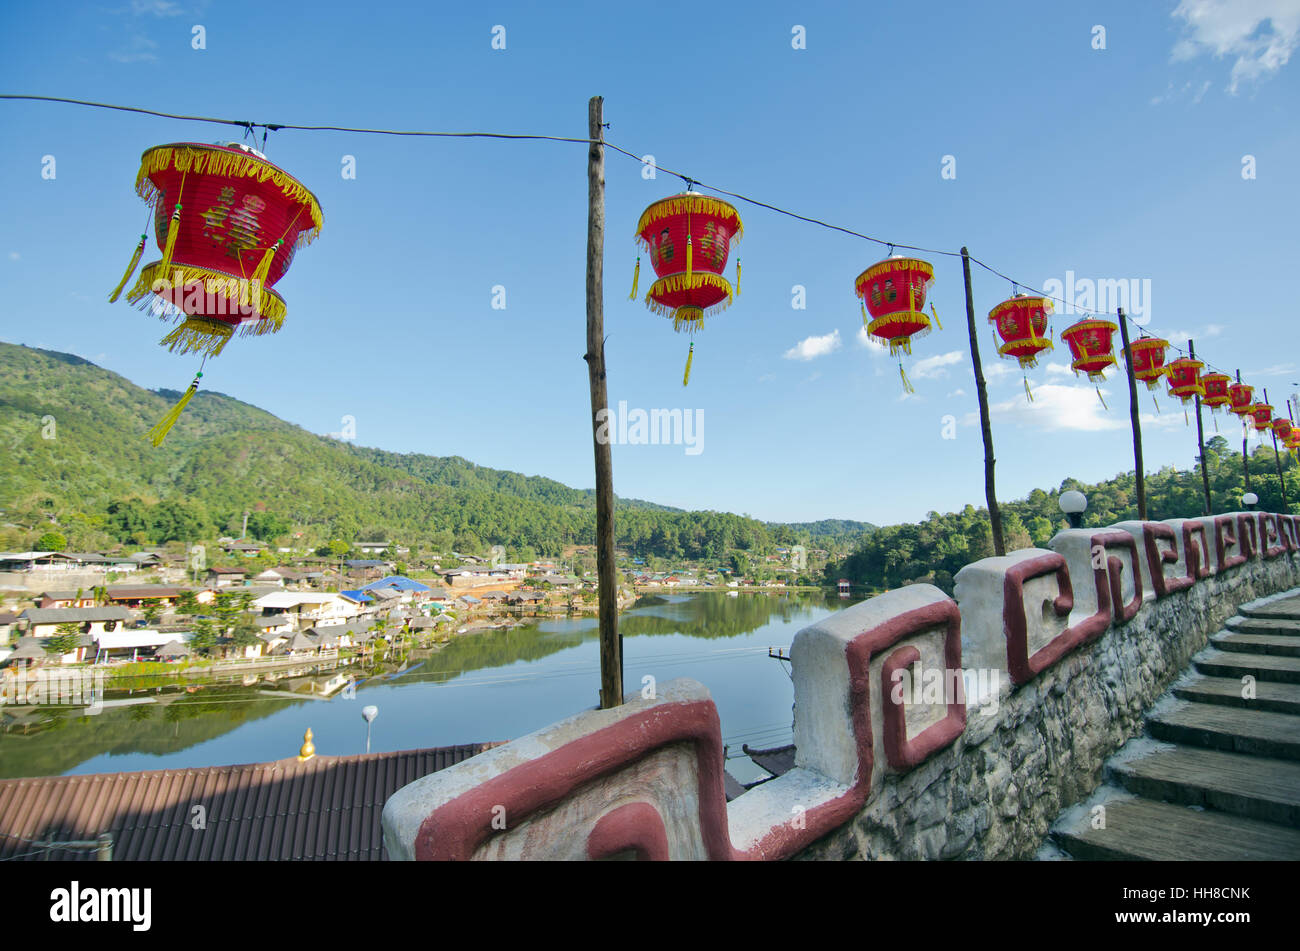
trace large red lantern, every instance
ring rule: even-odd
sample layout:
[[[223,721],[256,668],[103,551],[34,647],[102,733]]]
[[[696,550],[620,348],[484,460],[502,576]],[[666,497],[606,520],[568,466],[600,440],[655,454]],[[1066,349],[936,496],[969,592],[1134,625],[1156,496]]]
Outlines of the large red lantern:
[[[1206,373],[1199,378],[1203,387],[1202,404],[1217,413],[1218,409],[1231,406],[1231,398],[1229,394],[1231,379],[1228,375],[1220,373]]]
[[[999,356],[1017,359],[1024,375],[1024,371],[1037,365],[1037,358],[1040,353],[1054,349],[1049,328],[1049,321],[1053,311],[1053,304],[1050,298],[1018,294],[998,304],[989,312],[988,318],[1003,342],[998,347]],[[1032,395],[1025,375],[1025,387],[1027,396],[1032,402]]]
[[[322,213],[317,199],[305,186],[256,151],[235,143],[218,144],[179,143],[152,147],[143,154],[135,190],[153,209],[154,230],[162,258],[145,266],[126,298],[178,326],[160,341],[172,351],[217,356],[237,330],[241,336],[275,333],[287,314],[284,299],[272,288],[288,270],[297,249],[315,239],[322,226]],[[198,387],[199,374],[173,411],[149,433],[157,446]],[[140,260],[147,238],[143,235],[126,272],[109,299],[116,301]]]
[[[931,328],[931,318],[924,313],[928,291],[934,280],[933,267],[927,262],[916,258],[894,255],[869,267],[858,275],[854,283],[855,293],[862,301],[864,324],[868,334],[889,345],[890,355],[911,354],[911,337],[928,335]],[[912,388],[903,369],[900,355],[900,372],[905,390],[912,393]],[[933,323],[939,325],[936,314]]]
[[[1239,382],[1229,385],[1228,390],[1230,405],[1230,411],[1245,422],[1245,418],[1250,415],[1253,402],[1253,387]]]
[[[1272,420],[1272,428],[1278,439],[1282,441],[1284,445],[1291,434],[1293,430],[1293,425],[1288,418],[1279,417]]]
[[[691,190],[654,202],[643,213],[637,225],[637,243],[649,256],[657,278],[645,296],[645,302],[652,311],[672,318],[675,331],[691,333],[703,326],[704,319],[728,307],[739,290],[741,264],[737,260],[737,282],[735,290],[723,275],[731,248],[743,236],[743,225],[735,208],[727,202]],[[631,298],[635,299],[639,280],[640,260],[638,256]],[[689,350],[683,385],[688,382],[694,343]]]
[[[1061,332],[1062,339],[1066,341],[1074,358],[1071,365],[1076,374],[1082,371],[1087,373],[1090,381],[1097,383],[1104,380],[1104,370],[1116,363],[1112,338],[1118,327],[1113,321],[1095,319],[1083,319]]]
[[[1250,413],[1254,427],[1256,431],[1262,433],[1269,430],[1272,426],[1273,416],[1272,417],[1273,408],[1270,404],[1264,403],[1255,403],[1251,406]]]
[[[1188,358],[1180,358],[1168,364],[1166,368],[1166,377],[1169,394],[1181,400],[1185,406],[1197,396],[1203,395],[1204,391],[1199,378],[1199,371],[1204,365],[1201,361]]]
[[[1165,365],[1166,351],[1169,345],[1167,339],[1144,337],[1131,342],[1129,352],[1135,378],[1142,381],[1153,391],[1164,377],[1166,369]]]
[[[1285,449],[1295,452],[1300,449],[1300,427],[1292,425],[1284,442]]]

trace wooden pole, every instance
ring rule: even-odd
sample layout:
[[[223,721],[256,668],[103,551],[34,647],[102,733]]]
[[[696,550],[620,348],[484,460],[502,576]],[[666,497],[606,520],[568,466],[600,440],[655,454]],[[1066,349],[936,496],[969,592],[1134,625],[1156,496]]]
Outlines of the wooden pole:
[[[1250,478],[1248,462],[1248,437],[1247,430],[1244,418],[1241,420],[1243,427],[1243,433],[1242,456],[1245,485],[1244,492],[1250,492]],[[1236,372],[1236,383],[1241,384],[1239,368]]]
[[[1275,456],[1275,461],[1280,482],[1282,495],[1282,513],[1289,513],[1289,506],[1286,496],[1286,487],[1285,480],[1281,464],[1275,429],[1270,424],[1270,429]],[[1266,387],[1264,393],[1265,403],[1269,403],[1269,400]]]
[[[584,359],[588,364],[596,481],[596,535],[601,669],[600,703],[603,710],[623,703],[623,671],[621,638],[618,631],[617,586],[615,572],[612,470],[612,453],[609,439],[600,437],[601,427],[607,428],[608,402],[603,325],[603,260],[605,221],[604,196],[603,97],[595,96],[588,101],[589,132],[588,181],[589,187],[586,283],[587,348]]]
[[[963,270],[968,329],[973,369],[979,404],[984,451],[986,500],[989,511],[995,554],[1000,556],[1005,554],[1001,517],[996,498],[994,477],[995,461],[993,450],[986,386],[978,346],[968,248],[962,247]]]
[[[1195,395],[1195,408],[1197,419],[1198,442],[1205,502],[1204,509],[1204,515],[1212,515],[1212,505],[1205,451],[1200,395]],[[1189,339],[1189,358],[1195,360],[1194,342]]]
[[[1123,308],[1118,308],[1117,313],[1122,337],[1129,388],[1131,425],[1134,449],[1138,518],[1144,522],[1147,518],[1143,459],[1137,388],[1134,372],[1126,317]]]

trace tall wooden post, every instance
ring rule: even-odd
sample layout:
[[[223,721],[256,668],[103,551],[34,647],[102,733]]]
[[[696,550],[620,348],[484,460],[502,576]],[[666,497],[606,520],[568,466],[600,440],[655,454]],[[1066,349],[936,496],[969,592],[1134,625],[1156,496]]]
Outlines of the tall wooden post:
[[[603,262],[605,219],[604,196],[603,97],[595,96],[589,100],[589,139],[588,174],[589,194],[586,284],[587,348],[584,358],[588,364],[596,481],[596,534],[601,671],[600,703],[603,710],[623,703],[623,671],[621,638],[618,631],[617,584],[615,568],[612,472],[612,453],[609,439],[599,436],[602,425],[607,431],[608,404],[603,325]]]
[[[1138,519],[1145,521],[1147,517],[1143,460],[1137,389],[1133,366],[1126,316],[1122,307],[1118,308],[1117,313],[1124,351],[1130,399],[1130,415],[1134,449]]]
[[[1243,436],[1242,455],[1244,478],[1245,483],[1244,492],[1250,492],[1250,478],[1248,462],[1248,437],[1246,424],[1244,419],[1241,419],[1243,427]],[[1241,379],[1239,368],[1236,372],[1236,382],[1240,385]]]
[[[1005,554],[1001,517],[996,498],[994,476],[995,460],[993,452],[990,417],[989,413],[986,388],[978,346],[968,248],[962,247],[963,270],[968,329],[973,369],[979,405],[984,452],[986,501],[989,511],[995,554],[1000,556]]]
[[[1198,443],[1205,501],[1204,514],[1208,516],[1212,514],[1212,505],[1205,451],[1200,395],[1195,395],[1195,408],[1197,419]],[[1189,358],[1195,360],[1194,342],[1189,339]]]
[[[1286,496],[1287,494],[1285,480],[1281,464],[1275,429],[1270,424],[1270,429],[1275,456],[1275,461],[1279,477],[1282,495],[1282,513],[1289,514],[1289,506]],[[1266,387],[1264,390],[1264,400],[1266,404],[1269,400]]]

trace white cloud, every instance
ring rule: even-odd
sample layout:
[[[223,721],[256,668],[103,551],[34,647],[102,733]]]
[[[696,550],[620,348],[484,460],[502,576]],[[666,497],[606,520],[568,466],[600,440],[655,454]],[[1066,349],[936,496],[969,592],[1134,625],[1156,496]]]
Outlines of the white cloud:
[[[1277,72],[1287,63],[1300,38],[1300,0],[1181,0],[1171,16],[1184,22],[1184,35],[1174,46],[1171,57],[1174,62],[1187,61],[1207,53],[1217,58],[1234,58],[1227,91],[1234,95],[1244,82],[1257,80]]]
[[[1049,362],[1046,366],[1046,371],[1049,376],[1070,376],[1074,372],[1068,364]]]
[[[184,12],[177,4],[166,0],[130,0],[131,12],[136,15],[148,14],[163,17],[177,16]]]
[[[945,398],[953,398],[967,395],[964,389],[958,388],[958,389],[951,391],[947,394]]]
[[[858,345],[867,349],[873,357],[888,356],[888,345],[868,333],[865,326],[861,326],[858,330],[855,336]]]
[[[19,252],[15,251],[10,251],[8,256],[11,261],[19,261],[21,256]]]
[[[1203,334],[1204,337],[1215,337],[1220,336],[1224,329],[1223,325],[1213,324],[1208,324]]]
[[[1258,370],[1250,370],[1245,375],[1249,377],[1266,376],[1282,376],[1293,375],[1296,373],[1295,364],[1288,363],[1286,364],[1277,364]]]
[[[153,62],[157,59],[152,50],[157,48],[157,43],[141,35],[135,35],[130,38],[128,46],[108,53],[109,58],[120,63]]]
[[[1022,427],[1045,430],[1103,431],[1128,428],[1128,417],[1113,405],[1116,397],[1108,388],[1100,390],[1112,408],[1108,411],[1102,405],[1093,386],[1044,384],[1033,388],[1033,402],[1028,402],[1023,392],[1017,397],[990,405],[990,417],[997,423],[1012,423]],[[977,413],[969,413],[963,420],[964,424],[973,425],[979,421]]]
[[[835,329],[832,333],[821,336],[810,336],[801,341],[783,354],[784,358],[805,361],[809,361],[833,352],[839,349],[841,344],[839,330]]]
[[[962,362],[963,356],[962,351],[952,351],[947,353],[921,359],[915,363],[909,375],[914,379],[934,378],[947,375],[947,367]]]

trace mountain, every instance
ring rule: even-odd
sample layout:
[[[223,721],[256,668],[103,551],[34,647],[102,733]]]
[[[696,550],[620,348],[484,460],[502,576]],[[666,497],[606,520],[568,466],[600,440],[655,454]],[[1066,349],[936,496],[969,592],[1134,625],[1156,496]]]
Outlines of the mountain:
[[[166,390],[151,392],[78,356],[0,343],[0,491],[1,547],[24,548],[52,528],[65,535],[71,550],[93,549],[117,542],[144,544],[201,540],[240,528],[244,511],[250,508],[249,534],[268,540],[295,532],[310,544],[382,538],[438,550],[480,551],[499,543],[515,555],[557,556],[569,545],[594,544],[595,492],[575,489],[550,479],[481,467],[461,458],[392,453],[317,435],[225,394],[200,390],[161,447],[150,446],[144,433],[181,394]],[[730,549],[765,552],[776,544],[812,540],[814,533],[727,513],[684,511],[637,500],[619,500],[618,544],[636,555],[721,560]]]

